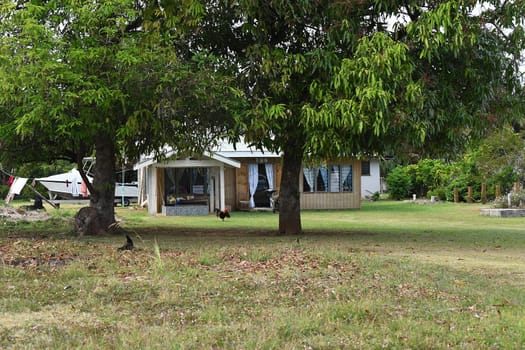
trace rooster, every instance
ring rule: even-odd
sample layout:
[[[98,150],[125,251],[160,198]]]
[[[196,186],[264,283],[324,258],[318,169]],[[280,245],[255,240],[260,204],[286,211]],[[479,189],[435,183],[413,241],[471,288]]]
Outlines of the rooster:
[[[215,208],[216,216],[222,220],[223,222],[225,218],[230,218],[230,215],[228,209],[226,208],[222,210]]]
[[[125,244],[117,249],[118,251],[131,250],[135,247],[134,246],[132,239],[128,236],[130,235],[126,235],[126,244]]]

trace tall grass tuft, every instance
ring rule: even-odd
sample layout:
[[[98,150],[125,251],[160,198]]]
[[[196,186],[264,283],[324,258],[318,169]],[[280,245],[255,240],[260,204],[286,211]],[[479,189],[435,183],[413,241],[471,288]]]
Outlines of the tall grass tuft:
[[[164,267],[161,254],[160,246],[156,238],[154,240],[153,249],[155,262],[156,272],[163,272],[164,268]]]

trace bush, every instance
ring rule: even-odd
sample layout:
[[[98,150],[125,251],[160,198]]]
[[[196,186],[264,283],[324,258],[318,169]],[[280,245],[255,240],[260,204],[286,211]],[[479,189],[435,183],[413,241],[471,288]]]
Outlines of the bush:
[[[525,205],[525,192],[521,191],[520,192],[514,193],[510,195],[510,208],[523,208]],[[509,208],[509,199],[507,195],[503,195],[498,197],[492,202],[492,207],[495,208]]]
[[[514,182],[519,181],[519,174],[509,167],[504,167],[501,171],[490,178],[488,182],[488,186],[492,188],[497,184],[500,185],[500,189],[502,193],[510,192],[513,188]]]
[[[402,199],[407,198],[411,195],[412,189],[412,181],[410,175],[407,173],[406,168],[398,166],[391,171],[386,178],[386,182],[388,187],[388,191],[391,199],[398,200]]]
[[[427,198],[429,199],[433,196],[437,197],[439,200],[443,200],[444,201],[448,200],[446,188],[442,187],[441,187],[434,190],[431,190],[427,192]]]
[[[9,186],[5,185],[0,185],[0,198],[3,199],[6,197],[9,191]]]

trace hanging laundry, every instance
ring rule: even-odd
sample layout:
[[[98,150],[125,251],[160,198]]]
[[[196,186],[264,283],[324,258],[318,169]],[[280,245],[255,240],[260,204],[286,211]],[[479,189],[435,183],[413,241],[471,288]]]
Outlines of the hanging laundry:
[[[71,193],[73,197],[78,197],[80,194],[79,182],[82,180],[78,170],[74,172],[72,172],[73,176],[71,182]]]
[[[89,196],[89,192],[86,184],[84,180],[82,180],[80,187],[80,192],[82,196],[83,197],[85,198]]]
[[[26,178],[16,177],[13,182],[10,188],[7,196],[5,200],[6,205],[7,204],[13,199],[15,195],[19,195],[26,184],[28,180],[28,178]]]

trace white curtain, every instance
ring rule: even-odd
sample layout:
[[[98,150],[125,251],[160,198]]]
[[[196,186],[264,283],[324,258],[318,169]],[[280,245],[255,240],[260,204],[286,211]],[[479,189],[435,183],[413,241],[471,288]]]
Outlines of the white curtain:
[[[319,170],[321,174],[325,189],[325,191],[328,191],[328,171],[326,167],[320,167]]]
[[[314,183],[317,170],[318,169],[312,168],[303,168],[303,173],[308,185],[310,188],[310,192],[314,192]]]
[[[253,197],[255,192],[257,188],[258,180],[258,164],[253,163],[255,164],[248,164],[248,177],[249,181],[250,197],[250,208],[254,208],[255,206],[254,197]]]
[[[329,188],[330,192],[340,192],[340,181],[339,166],[335,165],[330,167],[330,186]]]
[[[343,184],[343,191],[347,191],[351,192],[353,191],[352,184],[352,179],[351,175],[352,171],[352,166],[350,165],[342,165],[341,168],[341,172]],[[345,184],[345,180],[346,182],[347,178],[350,175],[349,181],[351,182]]]
[[[274,168],[272,163],[266,163],[265,166],[266,173],[269,189],[275,189],[274,178]]]

